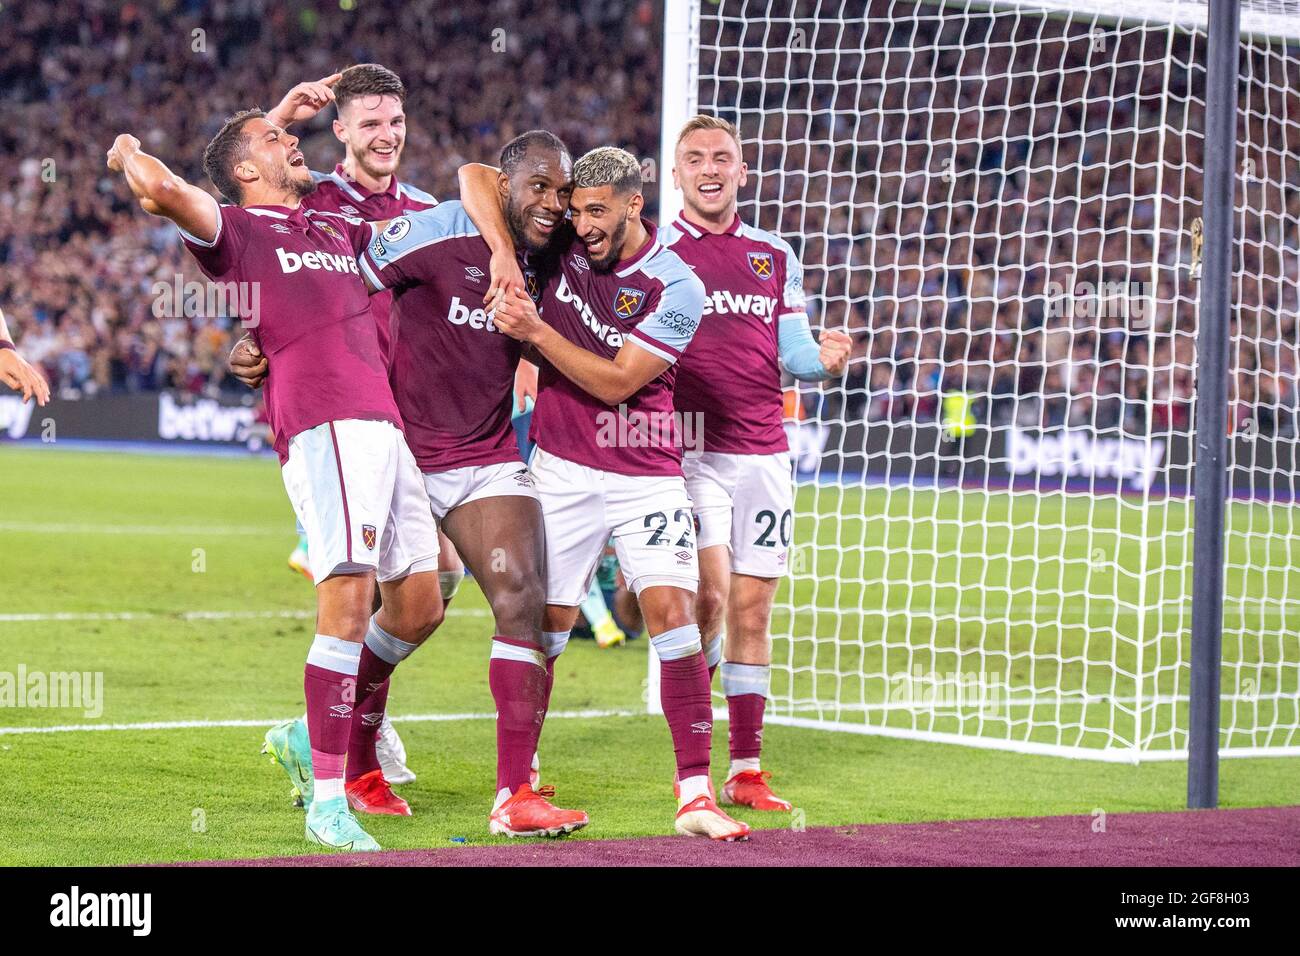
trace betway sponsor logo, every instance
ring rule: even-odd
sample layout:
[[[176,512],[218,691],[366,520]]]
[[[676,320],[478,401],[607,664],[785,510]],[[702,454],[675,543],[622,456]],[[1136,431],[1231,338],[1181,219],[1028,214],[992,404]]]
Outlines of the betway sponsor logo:
[[[179,405],[170,393],[163,392],[159,399],[158,433],[160,438],[168,440],[211,441],[246,441],[256,413],[253,408],[223,406],[212,399],[202,399],[190,405]]]
[[[467,305],[463,304],[458,296],[454,296],[450,304],[447,320],[454,325],[467,325],[473,329],[485,329],[489,332],[498,333],[499,331],[493,321],[493,313],[486,312],[482,307],[472,309]]]
[[[716,313],[721,315],[734,314],[746,314],[761,318],[768,324],[772,322],[778,302],[777,298],[755,294],[734,294],[727,290],[715,290],[706,297],[702,315]]]
[[[1150,487],[1165,453],[1166,445],[1163,440],[1146,441],[1128,437],[1100,437],[1090,432],[1079,430],[1040,434],[1025,432],[1013,427],[1009,431],[1007,451],[1010,472],[1017,475],[1024,474],[1056,475],[1118,479],[1137,489],[1146,489]]]
[[[301,253],[290,251],[277,247],[276,252],[282,271],[286,274],[293,274],[303,269],[322,271],[359,274],[357,263],[354,257],[350,255],[330,253],[321,251],[312,251]]]
[[[7,434],[9,438],[16,439],[24,438],[37,404],[33,401],[24,403],[20,395],[5,395],[0,397],[0,433]]]
[[[561,275],[559,285],[556,291],[556,297],[559,302],[571,304],[585,326],[607,345],[616,350],[624,345],[623,335],[614,326],[603,323],[595,315],[590,307],[568,286],[567,276]]]

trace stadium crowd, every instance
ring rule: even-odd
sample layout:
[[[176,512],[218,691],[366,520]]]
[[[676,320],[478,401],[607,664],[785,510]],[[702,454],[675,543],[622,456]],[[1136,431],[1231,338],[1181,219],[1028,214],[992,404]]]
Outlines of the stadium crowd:
[[[0,182],[0,301],[25,357],[43,367],[57,392],[66,398],[108,391],[174,389],[197,394],[245,390],[224,371],[233,333],[223,316],[188,316],[162,291],[202,278],[182,249],[174,226],[144,215],[105,168],[104,154],[117,132],[130,131],[190,182],[203,183],[202,151],[227,115],[253,104],[269,109],[293,84],[328,74],[353,62],[380,61],[397,71],[407,84],[409,131],[400,177],[438,196],[455,195],[457,166],[472,160],[494,161],[500,145],[521,131],[545,125],[578,150],[616,142],[643,156],[655,156],[658,140],[659,63],[652,1],[577,0],[562,7],[536,0],[495,0],[489,3],[365,3],[292,7],[267,0],[129,2],[86,0],[71,5],[35,4],[6,8],[0,79]],[[331,109],[298,133],[311,167],[330,171],[343,151],[330,130]]]
[[[1164,70],[1167,32],[1131,28],[1097,37],[1086,25],[1011,13],[987,17],[873,0],[872,17],[893,16],[896,29],[866,31],[862,23],[808,19],[800,43],[729,20],[704,22],[701,68],[723,78],[706,84],[700,103],[733,104],[755,175],[741,213],[788,237],[803,254],[815,322],[850,330],[856,349],[844,387],[804,398],[810,415],[873,421],[942,420],[945,393],[966,393],[979,421],[1142,431],[1186,428],[1192,408],[1196,283],[1189,279],[1191,221],[1198,213],[1203,100],[1180,72]],[[170,388],[201,395],[240,389],[224,372],[232,331],[221,316],[177,316],[153,286],[199,279],[170,226],[143,215],[104,171],[103,152],[115,133],[128,129],[191,181],[202,182],[201,151],[225,115],[254,102],[268,108],[291,85],[357,61],[382,61],[407,81],[410,130],[401,177],[438,195],[454,194],[456,167],[469,160],[492,160],[496,145],[529,127],[550,127],[576,151],[615,142],[646,158],[658,157],[659,4],[585,0],[559,6],[534,0],[503,0],[469,5],[356,3],[297,10],[261,0],[143,4],[89,0],[76,6],[20,6],[11,11],[0,70],[0,199],[0,298],[26,357],[42,366],[61,395]],[[1247,84],[1242,134],[1254,166],[1240,181],[1241,228],[1231,396],[1234,426],[1295,434],[1300,395],[1296,318],[1300,311],[1300,166],[1282,164],[1300,148],[1297,89],[1276,86],[1278,49],[1246,54],[1257,81]],[[312,168],[330,169],[339,153],[326,113],[300,132]],[[1177,34],[1175,59],[1189,57],[1190,36]]]

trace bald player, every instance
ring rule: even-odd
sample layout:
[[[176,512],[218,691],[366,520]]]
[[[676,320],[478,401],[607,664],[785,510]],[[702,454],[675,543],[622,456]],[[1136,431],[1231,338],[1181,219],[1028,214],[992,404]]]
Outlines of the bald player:
[[[793,537],[792,472],[783,420],[781,367],[801,381],[818,381],[843,375],[852,343],[844,332],[826,330],[816,342],[809,328],[800,262],[788,242],[773,233],[742,223],[737,211],[737,195],[748,179],[738,134],[732,123],[700,114],[685,124],[676,143],[673,176],[685,206],[675,221],[661,229],[661,241],[687,263],[706,289],[703,318],[689,350],[678,361],[674,408],[703,423],[703,451],[682,463],[698,526],[700,578],[696,612],[712,670],[721,657],[722,686],[728,703],[730,766],[722,802],[762,810],[789,811],[792,804],[773,793],[760,763],[765,705],[770,683],[772,603],[779,581],[788,571],[787,553]]]
[[[676,364],[696,333],[704,303],[704,289],[680,258],[661,245],[654,225],[640,216],[644,202],[639,162],[624,150],[606,146],[589,152],[574,164],[571,204],[572,235],[541,295],[541,311],[524,289],[510,287],[495,312],[496,326],[534,351],[543,360],[530,436],[537,446],[530,465],[546,520],[547,599],[545,636],[551,661],[565,645],[597,565],[611,536],[629,587],[636,592],[651,642],[662,663],[661,701],[674,744],[680,790],[675,826],[678,833],[724,841],[746,840],[749,826],[726,815],[714,801],[709,772],[712,719],[708,673],[693,612],[698,573],[692,516],[681,469],[682,445],[671,407]],[[475,214],[494,211],[476,202]]]

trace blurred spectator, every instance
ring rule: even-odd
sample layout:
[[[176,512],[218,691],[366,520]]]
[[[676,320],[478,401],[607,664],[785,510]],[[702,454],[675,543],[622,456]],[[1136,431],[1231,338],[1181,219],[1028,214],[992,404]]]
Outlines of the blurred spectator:
[[[802,43],[791,43],[780,17],[759,29],[703,5],[700,96],[739,123],[752,173],[741,216],[790,238],[803,260],[816,323],[846,328],[856,340],[849,374],[809,406],[814,418],[940,423],[945,386],[970,394],[980,423],[1147,432],[1189,428],[1193,401],[1197,283],[1189,279],[1191,222],[1200,212],[1204,74],[1169,66],[1205,62],[1205,35],[1133,22],[1119,28],[1003,7],[988,12],[898,0],[869,0],[866,18],[842,18],[836,5],[804,9]],[[8,5],[0,78],[0,175],[0,297],[24,351],[63,396],[168,388],[204,395],[243,388],[224,375],[224,360],[235,332],[224,315],[185,315],[154,291],[201,279],[170,226],[142,214],[102,162],[114,134],[128,129],[193,182],[203,182],[201,151],[225,115],[251,104],[268,106],[293,84],[366,59],[385,63],[404,76],[410,129],[400,176],[440,196],[455,195],[455,169],[466,160],[493,160],[502,141],[530,127],[550,127],[577,152],[611,141],[658,161],[661,5],[653,0],[490,0],[474,4],[374,2],[294,8],[264,0],[163,0],[156,4],[87,0],[75,4]],[[1235,426],[1294,435],[1300,410],[1296,324],[1300,309],[1300,75],[1284,45],[1243,47],[1240,133],[1251,170],[1240,177],[1231,396]],[[331,169],[341,153],[326,112],[298,132],[313,168]]]
[[[0,297],[24,354],[44,368],[55,391],[66,398],[113,392],[170,388],[197,394],[245,390],[224,374],[225,359],[236,333],[224,315],[189,315],[156,291],[203,280],[171,226],[143,213],[122,184],[105,170],[104,155],[117,132],[130,131],[189,181],[208,186],[201,164],[202,151],[226,115],[254,104],[267,108],[292,85],[360,61],[378,61],[398,71],[408,88],[408,138],[399,177],[440,196],[455,196],[457,166],[469,160],[495,161],[500,145],[518,133],[543,125],[563,137],[575,154],[605,143],[621,144],[640,156],[657,157],[659,80],[657,5],[648,0],[578,0],[561,4],[539,0],[490,0],[473,4],[357,2],[351,11],[334,4],[291,6],[264,0],[160,0],[156,3],[80,0],[67,4],[5,4],[0,69],[0,229]],[[343,153],[330,128],[332,109],[296,132],[313,169],[331,170]]]

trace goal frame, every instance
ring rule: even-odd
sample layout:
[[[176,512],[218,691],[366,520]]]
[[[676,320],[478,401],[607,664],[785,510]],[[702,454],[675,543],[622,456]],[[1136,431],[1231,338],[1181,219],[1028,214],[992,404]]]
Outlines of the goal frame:
[[[1189,746],[1181,749],[1147,750],[1139,733],[1130,747],[1085,747],[771,714],[765,719],[772,724],[955,744],[977,748],[1116,763],[1189,761],[1188,806],[1215,806],[1217,799],[1218,758],[1300,756],[1300,746],[1229,747],[1221,745],[1219,677],[1223,625],[1224,499],[1229,465],[1225,435],[1218,434],[1218,452],[1198,429],[1191,437],[1198,451],[1195,475],[1196,527],[1221,529],[1213,536],[1190,534],[1194,545],[1193,579],[1220,581],[1218,589],[1197,588],[1194,595]],[[1238,37],[1297,39],[1296,27],[1263,10],[1239,10],[1237,0],[1209,0],[1208,7],[1194,0],[1147,0],[1138,11],[1126,0],[930,0],[942,6],[1023,11],[1043,15],[1091,14],[1098,23],[1115,24],[1135,19],[1167,22],[1171,28],[1200,28],[1209,38],[1207,85],[1212,112],[1207,117],[1207,135],[1235,137]],[[1226,375],[1230,301],[1235,149],[1206,150],[1206,233],[1204,271],[1198,289],[1198,371]],[[658,201],[660,221],[670,221],[681,208],[681,197],[672,180],[673,149],[679,129],[699,108],[701,1],[697,0],[663,0],[663,71]],[[1223,421],[1227,411],[1227,389],[1221,382],[1217,388],[1196,390],[1196,422]],[[646,711],[660,715],[657,655],[650,651],[645,696]],[[714,713],[725,718],[725,707]]]

